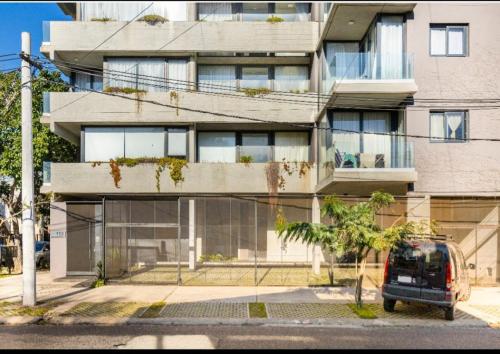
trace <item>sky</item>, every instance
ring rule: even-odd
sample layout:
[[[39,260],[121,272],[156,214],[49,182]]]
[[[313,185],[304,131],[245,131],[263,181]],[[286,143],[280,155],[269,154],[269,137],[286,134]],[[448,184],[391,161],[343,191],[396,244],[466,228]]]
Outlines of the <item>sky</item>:
[[[40,55],[39,51],[42,40],[42,21],[58,21],[71,20],[71,17],[64,14],[62,10],[58,7],[56,3],[20,3],[14,3],[0,2],[0,55],[20,52],[21,44],[21,32],[26,31],[31,33],[31,45],[32,55]],[[14,60],[10,61],[0,61],[0,69],[8,69],[20,66],[20,60]]]

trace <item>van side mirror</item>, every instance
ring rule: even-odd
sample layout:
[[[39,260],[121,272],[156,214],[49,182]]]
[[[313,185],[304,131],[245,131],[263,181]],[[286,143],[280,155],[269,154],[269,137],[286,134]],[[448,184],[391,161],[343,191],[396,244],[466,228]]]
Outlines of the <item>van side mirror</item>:
[[[468,267],[469,269],[474,270],[476,268],[475,264],[471,263],[469,263]]]

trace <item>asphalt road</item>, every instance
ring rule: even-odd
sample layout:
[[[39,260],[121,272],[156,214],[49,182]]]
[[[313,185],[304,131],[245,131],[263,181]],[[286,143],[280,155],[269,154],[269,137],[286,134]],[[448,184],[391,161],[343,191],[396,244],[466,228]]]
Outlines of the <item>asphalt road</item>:
[[[418,349],[429,348],[487,348],[496,349],[500,348],[500,330],[487,328],[440,327],[428,328],[417,327],[409,328],[398,327],[384,328],[379,327],[361,328],[349,328],[345,327],[329,328],[310,327],[230,326],[185,326],[151,325],[97,326],[83,325],[29,325],[27,326],[0,326],[0,349],[51,348],[66,349],[115,348],[125,345],[132,348],[248,348],[289,348],[378,348]]]

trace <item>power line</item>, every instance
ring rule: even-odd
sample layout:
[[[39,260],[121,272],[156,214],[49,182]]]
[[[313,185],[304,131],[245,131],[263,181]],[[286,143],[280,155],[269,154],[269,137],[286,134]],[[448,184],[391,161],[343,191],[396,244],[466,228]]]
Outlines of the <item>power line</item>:
[[[428,139],[434,138],[443,141],[449,140],[452,141],[483,141],[496,142],[500,141],[500,138],[449,138],[435,137],[427,135],[405,134],[390,132],[387,133],[383,132],[361,132],[352,130],[323,127],[313,127],[309,124],[305,124],[277,121],[260,119],[258,118],[215,112],[173,105],[166,104],[152,100],[147,100],[138,98],[128,97],[123,95],[89,89],[84,89],[91,92],[111,96],[121,97],[121,98],[139,102],[148,103],[161,106],[198,113],[209,114],[222,117],[239,119],[264,123],[280,124],[310,129],[314,129],[332,131],[338,131],[350,133],[359,133],[388,136],[395,136]],[[61,83],[65,86],[80,89],[78,86],[66,83]],[[47,81],[56,82],[45,78],[41,78]]]
[[[364,101],[388,102],[388,105],[364,106],[348,104],[326,105],[327,108],[342,108],[365,109],[387,110],[400,111],[405,108],[413,110],[421,108],[457,110],[480,109],[499,109],[500,105],[482,106],[440,106],[430,105],[429,103],[436,103],[451,104],[459,102],[462,103],[475,103],[479,104],[500,102],[500,98],[452,99],[414,98],[402,99],[379,98],[372,96],[367,96],[359,95],[351,96],[343,95],[338,97],[344,100],[357,102]],[[59,64],[59,66],[67,69],[73,72],[82,73],[91,76],[105,78],[104,73],[111,73],[113,79],[119,81],[133,83],[139,83],[143,85],[164,88],[170,88],[166,85],[153,84],[152,82],[161,82],[165,83],[173,82],[172,86],[177,86],[176,89],[183,85],[196,85],[200,87],[214,88],[225,91],[242,92],[234,86],[222,85],[218,84],[202,83],[192,81],[175,79],[168,79],[161,77],[146,75],[138,75],[126,72],[114,70],[102,70],[101,68],[81,65],[84,69],[75,69],[73,63],[70,65]],[[268,97],[247,97],[253,99],[287,102],[295,104],[304,104],[315,105],[318,103],[312,100],[317,98],[307,94],[299,94],[281,91],[272,91],[269,93],[273,94],[294,97],[302,97],[311,98],[311,101],[290,100]],[[201,94],[215,94],[222,95],[226,93],[208,91],[196,91]],[[428,104],[412,105],[401,106],[402,103],[427,102]],[[116,76],[134,79],[135,81],[129,81],[117,78]],[[55,64],[42,58],[49,64],[54,65]],[[181,90],[192,92],[193,91],[186,88]],[[60,61],[53,62],[69,63],[70,62]],[[241,95],[233,95],[233,96],[241,98]],[[145,81],[140,81],[143,77]],[[117,73],[121,75],[113,75]]]

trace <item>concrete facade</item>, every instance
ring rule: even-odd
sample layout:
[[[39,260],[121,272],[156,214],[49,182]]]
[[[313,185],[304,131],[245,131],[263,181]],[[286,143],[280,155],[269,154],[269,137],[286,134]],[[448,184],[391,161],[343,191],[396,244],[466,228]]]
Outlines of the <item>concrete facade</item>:
[[[496,62],[500,52],[496,26],[500,13],[500,4],[431,3],[381,3],[332,3],[328,13],[325,3],[311,3],[309,20],[277,23],[234,21],[197,21],[197,5],[191,2],[187,8],[187,21],[169,22],[152,26],[143,22],[131,23],[93,51],[94,47],[126,23],[118,21],[100,22],[78,20],[77,7],[61,6],[77,21],[49,23],[50,41],[42,43],[41,52],[56,62],[65,73],[71,74],[71,63],[89,53],[82,64],[106,70],[105,57],[166,57],[187,59],[188,90],[177,90],[173,100],[172,91],[106,95],[100,92],[72,92],[50,93],[50,106],[42,121],[55,133],[77,144],[81,144],[82,128],[86,126],[184,126],[188,132],[187,166],[183,171],[185,181],[176,185],[168,178],[168,168],[162,173],[159,193],[155,185],[155,165],[139,165],[132,168],[123,167],[120,188],[115,188],[108,163],[93,167],[88,163],[52,164],[52,181],[41,190],[55,193],[57,200],[99,201],[108,198],[147,198],[213,196],[222,198],[237,195],[268,197],[298,197],[313,201],[307,219],[318,222],[318,197],[332,193],[367,197],[373,191],[383,189],[407,200],[404,209],[396,211],[409,221],[438,221],[442,233],[453,235],[467,251],[467,260],[477,265],[471,275],[479,282],[494,283],[500,280],[500,251],[498,231],[498,198],[500,194],[500,151],[494,142],[481,139],[497,139],[500,126],[495,107],[481,108],[481,100],[500,98],[499,70]],[[334,173],[325,173],[325,162],[336,164],[336,156],[326,154],[321,128],[328,127],[329,112],[339,108],[348,110],[397,111],[397,130],[412,147],[409,166],[378,168],[334,168]],[[279,166],[287,186],[273,194],[264,163],[198,163],[197,133],[203,131],[230,131],[246,132],[309,131],[309,168],[304,176],[285,173],[283,163]],[[339,79],[330,88],[324,89],[327,72],[325,46],[328,41],[360,41],[380,14],[404,15],[403,52],[412,58],[410,74],[398,79]],[[210,93],[197,91],[199,65],[224,65],[245,66],[308,65],[309,91],[300,94],[273,92],[250,97],[241,92]],[[468,26],[467,56],[430,56],[430,24],[464,24]],[[430,142],[430,111],[466,111],[466,142]],[[185,240],[189,253],[188,267],[194,269],[205,245],[197,223],[201,217],[194,199],[186,212],[189,238]],[[477,197],[483,201],[484,215],[479,215],[468,223],[470,229],[456,227],[463,208],[474,209]],[[317,247],[304,253],[315,274],[320,273],[324,258]],[[283,246],[274,235],[268,242],[275,250]],[[62,263],[54,267],[54,274],[61,276],[64,272]],[[54,239],[58,253],[65,247],[60,239]],[[62,216],[55,212],[53,222],[63,223]],[[276,252],[271,258],[278,260],[284,256]],[[265,233],[275,235],[268,225]],[[246,245],[245,257],[252,257]],[[443,210],[449,210],[450,215],[443,216]],[[256,245],[254,259],[259,257]],[[459,207],[455,200],[463,200]]]

